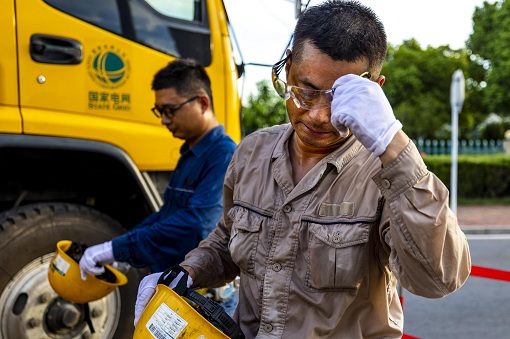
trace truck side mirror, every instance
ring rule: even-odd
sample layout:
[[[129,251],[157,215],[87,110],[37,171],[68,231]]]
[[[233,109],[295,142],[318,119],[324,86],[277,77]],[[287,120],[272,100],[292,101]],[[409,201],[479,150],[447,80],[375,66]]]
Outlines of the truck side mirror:
[[[242,62],[239,64],[236,63],[236,67],[238,75],[238,79],[242,77],[244,74],[245,70],[245,66],[243,62]]]

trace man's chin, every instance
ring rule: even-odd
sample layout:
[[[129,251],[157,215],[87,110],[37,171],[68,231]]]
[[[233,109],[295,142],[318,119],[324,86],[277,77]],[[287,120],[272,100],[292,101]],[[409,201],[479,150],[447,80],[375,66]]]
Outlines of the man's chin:
[[[171,132],[173,137],[176,138],[184,140],[184,137],[181,135],[180,135],[179,131],[169,131]]]

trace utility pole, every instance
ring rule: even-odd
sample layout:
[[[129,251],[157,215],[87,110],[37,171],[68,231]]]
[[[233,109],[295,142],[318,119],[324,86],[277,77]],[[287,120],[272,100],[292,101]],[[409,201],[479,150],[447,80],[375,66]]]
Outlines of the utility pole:
[[[455,214],[457,214],[457,176],[458,162],[457,158],[458,154],[458,117],[462,109],[465,95],[465,79],[462,70],[458,69],[453,73],[450,91],[451,115],[452,120],[451,127],[451,174],[450,197],[450,207]]]

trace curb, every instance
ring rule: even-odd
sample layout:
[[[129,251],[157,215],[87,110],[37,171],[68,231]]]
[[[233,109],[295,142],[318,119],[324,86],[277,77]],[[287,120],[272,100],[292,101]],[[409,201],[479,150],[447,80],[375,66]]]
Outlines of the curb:
[[[466,234],[510,234],[510,224],[509,226],[505,226],[499,225],[492,226],[488,225],[490,226],[461,226],[461,230]]]

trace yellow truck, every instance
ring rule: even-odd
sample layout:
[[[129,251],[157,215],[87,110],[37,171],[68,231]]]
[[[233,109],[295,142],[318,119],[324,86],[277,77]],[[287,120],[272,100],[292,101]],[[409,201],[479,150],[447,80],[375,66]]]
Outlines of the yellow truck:
[[[149,110],[154,104],[154,95],[150,88],[153,74],[173,59],[191,57],[204,64],[212,80],[216,116],[236,142],[241,139],[240,108],[237,80],[241,72],[234,59],[226,11],[221,0],[1,0],[0,6],[0,339],[47,338],[132,338],[134,306],[139,281],[146,271],[130,269],[128,275],[129,283],[100,300],[89,304],[76,304],[60,298],[50,287],[47,277],[48,267],[59,240],[70,240],[93,244],[107,240],[128,230],[161,206],[161,195],[179,156],[180,140],[174,139]]]

